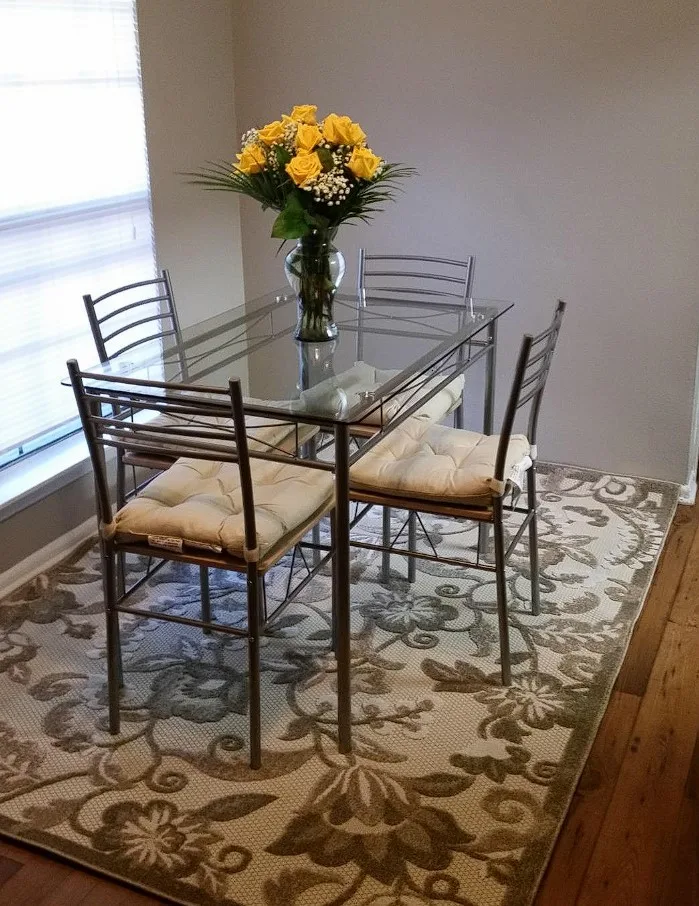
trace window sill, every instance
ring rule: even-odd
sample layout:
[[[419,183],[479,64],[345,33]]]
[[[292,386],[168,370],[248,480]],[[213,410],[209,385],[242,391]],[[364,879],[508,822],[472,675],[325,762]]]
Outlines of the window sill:
[[[3,521],[90,472],[91,466],[84,437],[79,433],[4,469],[0,474],[0,521]]]

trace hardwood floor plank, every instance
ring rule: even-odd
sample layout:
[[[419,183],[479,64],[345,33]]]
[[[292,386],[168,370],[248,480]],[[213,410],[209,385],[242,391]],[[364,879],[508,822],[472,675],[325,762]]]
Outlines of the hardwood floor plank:
[[[53,890],[62,883],[71,871],[69,867],[56,861],[32,855],[24,864],[0,889],[0,906],[36,906]]]
[[[535,906],[559,906],[567,902],[574,903],[583,880],[620,771],[640,705],[639,697],[615,691],[612,696],[581,778],[565,822],[559,836],[546,873],[535,900]]]
[[[65,879],[40,900],[36,900],[36,906],[83,906],[85,899],[98,883],[99,879],[92,875],[77,869],[71,869]]]
[[[699,532],[694,538],[674,601],[669,619],[674,622],[695,627],[699,625]]]
[[[672,856],[670,860],[658,906],[699,906],[699,800],[685,797],[680,814],[680,817],[671,849]]]
[[[695,799],[699,799],[699,729],[698,729],[690,768],[685,788],[685,794],[688,798]]]
[[[620,906],[654,906],[658,903],[668,858],[667,843],[674,833],[682,806],[685,783],[689,772],[696,735],[696,721],[699,710],[699,629],[668,623],[634,727],[628,753],[625,759],[577,901],[577,906],[600,906],[603,902]]]
[[[4,840],[0,840],[0,855],[22,864],[29,860],[32,856],[32,851]]]
[[[109,880],[101,879],[86,898],[81,902],[79,906],[163,906],[164,901],[158,898],[138,892]]]
[[[16,861],[0,855],[0,887],[22,867],[22,863]]]
[[[672,610],[674,602],[699,526],[699,504],[692,507],[679,507],[670,530],[642,612],[635,627],[625,659],[615,685],[616,690],[640,696],[644,694],[667,620]]]

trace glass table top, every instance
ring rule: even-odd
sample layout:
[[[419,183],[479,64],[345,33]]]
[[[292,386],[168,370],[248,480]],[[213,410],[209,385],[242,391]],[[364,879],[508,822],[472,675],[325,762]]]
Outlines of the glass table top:
[[[514,306],[509,302],[473,299],[457,304],[426,296],[396,300],[369,297],[361,307],[354,295],[338,294],[333,307],[339,330],[337,339],[316,344],[295,342],[296,300],[288,291],[268,295],[181,330],[179,338],[167,337],[159,344],[150,343],[127,351],[104,364],[87,367],[81,362],[85,383],[98,387],[100,375],[120,375],[134,380],[196,385],[217,394],[227,390],[230,378],[240,378],[245,395],[246,410],[262,414],[284,414],[350,422],[360,420],[380,402],[451,355],[457,347],[486,340],[493,322]]]

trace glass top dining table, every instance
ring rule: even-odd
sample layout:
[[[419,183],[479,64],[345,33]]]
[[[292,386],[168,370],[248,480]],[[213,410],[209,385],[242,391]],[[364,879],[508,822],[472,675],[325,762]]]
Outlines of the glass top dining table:
[[[514,306],[509,302],[472,299],[457,303],[426,295],[389,298],[337,295],[334,308],[338,338],[318,344],[295,342],[296,304],[294,296],[282,292],[270,294],[184,329],[156,344],[137,345],[99,365],[81,370],[84,384],[99,388],[101,377],[119,375],[124,378],[123,388],[141,400],[158,394],[183,392],[189,383],[211,391],[213,406],[220,406],[220,415],[230,414],[229,379],[241,379],[246,413],[319,426],[332,436],[331,453],[312,465],[333,470],[335,486],[334,610],[335,614],[338,704],[338,740],[340,752],[351,752],[350,644],[350,469],[353,463],[428,401],[481,359],[485,359],[484,433],[492,433],[497,326],[499,319]],[[371,417],[377,429],[357,446],[351,443],[356,424]],[[288,461],[289,455],[308,456],[307,443],[293,454],[272,451],[254,454]],[[454,411],[455,426],[462,426],[463,404]]]
[[[244,389],[246,412],[319,424],[356,423],[387,405],[398,393],[417,398],[423,393],[434,392],[434,381],[426,388],[430,376],[463,370],[462,366],[487,353],[487,372],[493,370],[497,319],[512,307],[512,303],[478,300],[457,304],[429,296],[395,299],[369,298],[360,306],[356,296],[338,295],[334,303],[338,338],[320,343],[295,342],[296,304],[293,295],[281,293],[268,294],[243,306],[185,328],[157,344],[139,344],[101,364],[84,369],[92,376],[85,382],[97,386],[101,375],[122,375],[130,381],[162,381],[210,388],[213,394],[227,392],[230,378],[240,378]],[[483,429],[492,430],[492,373],[487,381]]]

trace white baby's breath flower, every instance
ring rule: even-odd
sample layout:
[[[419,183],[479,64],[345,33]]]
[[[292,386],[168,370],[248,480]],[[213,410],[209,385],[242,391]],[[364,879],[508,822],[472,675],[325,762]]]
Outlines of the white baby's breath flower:
[[[250,144],[258,143],[259,138],[259,134],[257,129],[251,128],[244,133],[242,137],[241,144],[243,148]]]

